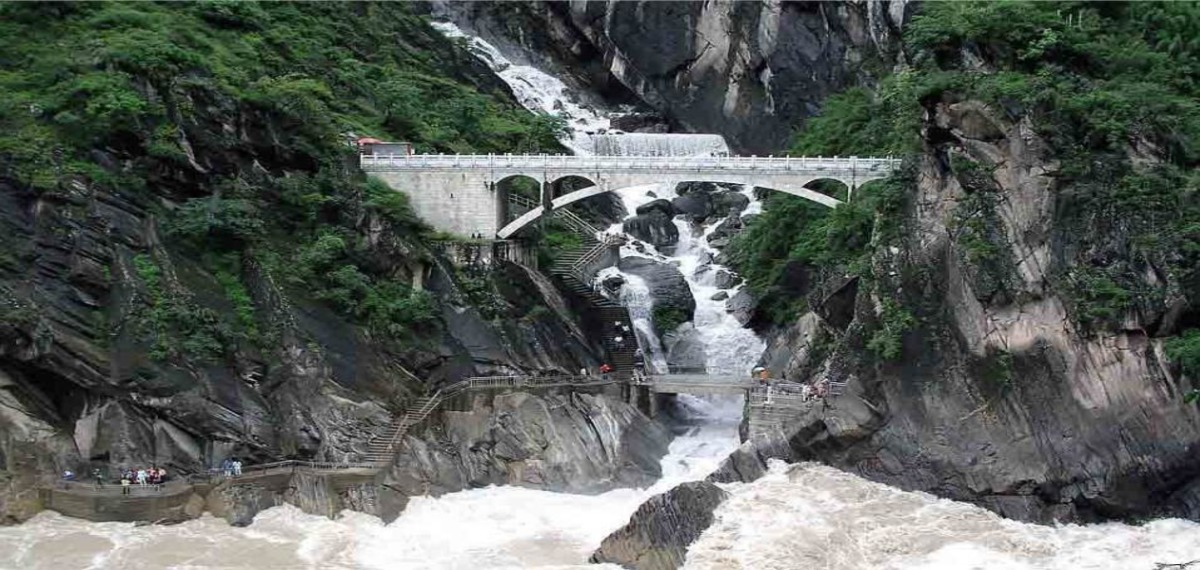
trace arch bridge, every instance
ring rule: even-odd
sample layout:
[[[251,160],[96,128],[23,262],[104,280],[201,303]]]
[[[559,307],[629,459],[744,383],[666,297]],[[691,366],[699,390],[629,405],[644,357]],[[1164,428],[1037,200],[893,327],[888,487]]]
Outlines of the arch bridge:
[[[885,178],[899,166],[900,159],[872,157],[764,157],[712,156],[690,157],[658,156],[491,155],[392,155],[362,154],[359,165],[366,172],[381,179],[394,189],[408,194],[415,211],[436,229],[464,236],[477,234],[507,239],[546,213],[590,197],[628,187],[660,183],[705,182],[741,184],[770,189],[795,195],[832,208],[841,205],[841,201],[806,187],[811,182],[823,179],[837,180],[852,190],[866,182]],[[507,218],[508,199],[497,183],[518,176],[532,178],[542,187],[540,204],[511,222]],[[590,186],[555,197],[550,190],[558,181],[575,177],[585,179]]]

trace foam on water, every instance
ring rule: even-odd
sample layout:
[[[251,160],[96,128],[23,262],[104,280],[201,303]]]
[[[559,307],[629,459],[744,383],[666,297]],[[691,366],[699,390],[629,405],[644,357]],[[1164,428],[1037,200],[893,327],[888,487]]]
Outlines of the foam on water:
[[[887,570],[1113,570],[1154,569],[1156,562],[1179,562],[1200,558],[1200,524],[1181,520],[1160,520],[1141,526],[1121,524],[1043,526],[1011,521],[980,508],[919,493],[905,492],[818,464],[788,465],[774,461],[767,476],[753,483],[725,485],[733,497],[718,509],[716,521],[689,550],[685,569],[711,570],[820,568],[826,570],[856,570],[864,568]]]
[[[751,330],[742,326],[733,315],[727,312],[725,301],[715,301],[710,298],[721,290],[716,287],[714,280],[717,272],[728,268],[708,261],[720,252],[708,245],[707,237],[718,228],[721,222],[700,226],[698,234],[690,223],[678,218],[673,221],[679,233],[679,240],[671,255],[660,254],[653,246],[645,245],[645,253],[629,245],[622,247],[621,257],[637,256],[652,258],[678,266],[697,303],[693,323],[699,340],[704,347],[706,358],[705,366],[708,372],[746,376],[765,350],[765,342]],[[674,196],[674,186],[669,184],[625,188],[616,192],[630,217],[634,216],[637,208],[659,198]],[[751,200],[748,211],[761,211],[761,205],[750,189],[742,189]],[[621,233],[623,229],[621,224],[615,224],[608,233]],[[732,297],[743,285],[724,290]],[[696,271],[706,265],[706,271]],[[628,281],[631,275],[622,273]]]
[[[535,112],[563,117],[572,134],[561,142],[578,154],[592,154],[592,142],[589,135],[610,130],[610,112],[582,104],[567,85],[557,78],[529,65],[517,64],[505,56],[493,45],[477,37],[466,34],[452,22],[433,22],[433,27],[447,37],[467,42],[468,49],[482,61],[510,87],[521,105]]]

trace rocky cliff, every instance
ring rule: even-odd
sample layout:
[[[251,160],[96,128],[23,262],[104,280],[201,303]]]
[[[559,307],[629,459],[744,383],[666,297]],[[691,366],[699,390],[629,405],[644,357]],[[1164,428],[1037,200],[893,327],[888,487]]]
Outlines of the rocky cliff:
[[[363,456],[368,438],[386,427],[411,399],[470,374],[570,371],[599,364],[601,351],[577,311],[543,276],[512,264],[457,260],[410,211],[403,196],[365,178],[355,169],[352,142],[359,134],[412,142],[427,152],[560,151],[552,125],[520,108],[506,86],[476,59],[401,4],[269,5],[235,4],[177,5],[0,5],[1,59],[12,64],[0,83],[0,409],[0,521],[22,520],[38,507],[34,488],[67,469],[115,476],[120,468],[158,464],[177,476],[204,471],[230,456],[252,463],[287,458],[351,462]],[[595,436],[572,448],[595,467],[546,477],[563,486],[603,485],[624,476],[613,442]],[[620,438],[630,410],[615,410],[610,431]],[[313,510],[336,512],[342,503],[315,498]],[[84,43],[92,47],[90,57],[73,57]],[[577,422],[555,426],[565,431],[588,428]],[[644,467],[653,447],[631,462]],[[485,250],[487,245],[454,242],[467,249]],[[508,411],[506,417],[522,420],[523,408]]]
[[[898,31],[910,14],[909,2],[894,0],[837,2],[668,2],[650,1],[469,3],[444,5],[440,10],[490,39],[523,47],[544,66],[561,69],[577,78],[579,83],[617,102],[632,100],[644,102],[665,116],[677,131],[721,133],[740,151],[764,154],[781,148],[803,119],[816,113],[825,97],[849,86],[869,83],[878,72],[891,65],[899,50]]]
[[[822,316],[822,305],[787,331],[764,359],[791,379],[830,378],[850,380],[849,393],[825,406],[814,406],[789,429],[791,459],[819,459],[889,484],[979,504],[1010,517],[1037,521],[1148,517],[1173,514],[1197,519],[1195,492],[1200,465],[1194,453],[1200,441],[1200,413],[1181,396],[1192,388],[1168,362],[1160,336],[1177,310],[1173,301],[1145,299],[1121,315],[1117,330],[1088,330],[1081,326],[1061,274],[1074,264],[1075,246],[1085,239],[1060,223],[1064,208],[1059,166],[1027,120],[1006,120],[1000,112],[974,101],[942,101],[928,111],[926,129],[928,152],[916,164],[904,239],[874,256],[880,290],[857,289],[851,321],[842,324]],[[902,336],[902,359],[886,363],[869,357],[868,334],[890,311],[879,290],[894,292],[912,312],[913,324]],[[983,259],[971,250],[971,231],[962,224],[963,215],[977,216],[999,250]],[[1170,289],[1163,267],[1149,261],[1143,274],[1147,289]],[[811,348],[823,345],[833,352],[825,358]],[[981,172],[964,164],[986,165]]]

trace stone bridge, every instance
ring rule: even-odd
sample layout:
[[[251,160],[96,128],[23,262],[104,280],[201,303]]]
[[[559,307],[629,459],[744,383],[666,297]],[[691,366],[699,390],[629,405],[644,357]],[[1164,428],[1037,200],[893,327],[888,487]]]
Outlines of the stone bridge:
[[[660,183],[705,182],[742,184],[789,193],[832,208],[842,204],[839,200],[806,187],[811,182],[824,179],[840,181],[851,190],[866,182],[886,178],[900,163],[899,159],[887,158],[758,157],[714,156],[688,157],[652,156],[492,155],[387,155],[365,154],[360,156],[360,166],[366,172],[383,180],[392,188],[408,195],[416,213],[438,230],[464,236],[476,234],[507,239],[546,213],[590,197],[628,187]],[[512,221],[508,221],[508,198],[499,183],[517,176],[532,178],[541,185],[541,204]],[[592,185],[560,196],[552,196],[552,190],[558,182],[570,178],[582,179]]]

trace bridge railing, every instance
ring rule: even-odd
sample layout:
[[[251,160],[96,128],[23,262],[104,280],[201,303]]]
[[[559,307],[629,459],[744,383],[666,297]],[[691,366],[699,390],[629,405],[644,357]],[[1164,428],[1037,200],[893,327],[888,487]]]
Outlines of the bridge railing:
[[[801,157],[713,156],[691,157],[627,156],[526,155],[395,155],[361,154],[360,167],[367,171],[483,168],[494,169],[517,168],[539,168],[553,170],[655,170],[678,171],[731,170],[804,171],[864,171],[885,173],[899,166],[901,159],[889,157]]]

